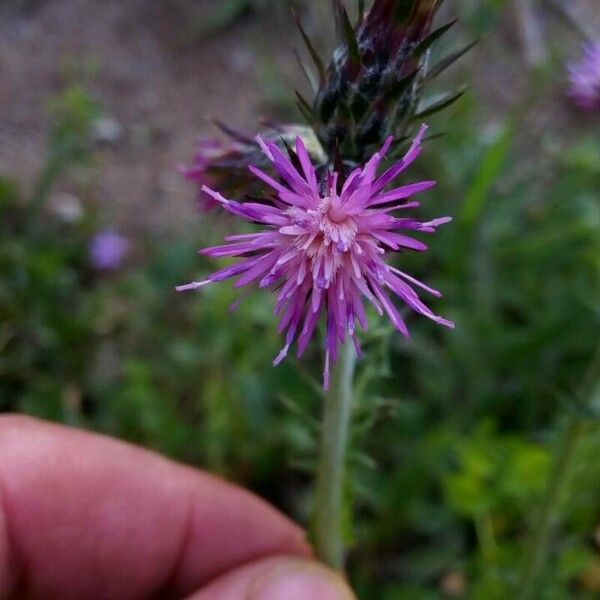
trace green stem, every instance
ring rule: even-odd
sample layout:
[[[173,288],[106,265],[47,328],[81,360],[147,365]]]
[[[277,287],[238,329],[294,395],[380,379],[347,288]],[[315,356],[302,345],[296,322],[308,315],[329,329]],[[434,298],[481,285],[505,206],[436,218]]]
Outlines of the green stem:
[[[317,557],[335,570],[342,570],[345,552],[343,531],[344,527],[343,510],[344,478],[352,408],[353,382],[356,356],[352,343],[346,342],[343,347],[337,363],[332,370],[332,377],[330,389],[325,396],[320,448],[318,462],[312,530],[313,541]]]
[[[586,431],[586,422],[577,416],[569,416],[567,423],[556,450],[554,465],[545,498],[536,524],[535,531],[527,548],[525,566],[518,590],[517,600],[529,600],[535,597],[539,578],[547,560],[554,531],[559,522],[561,505],[568,489],[569,482],[574,469],[576,451]]]
[[[497,551],[497,543],[494,534],[492,522],[489,513],[475,519],[475,528],[480,548],[483,555],[486,559],[491,560]]]
[[[525,58],[528,66],[533,69],[538,67],[545,62],[547,53],[542,29],[536,9],[530,0],[515,0],[515,10],[519,26],[520,26]]]
[[[551,7],[558,11],[558,12],[565,22],[577,32],[585,41],[593,41],[596,37],[595,33],[593,30],[593,26],[584,19],[582,15],[577,15],[573,10],[572,3],[566,3],[561,0],[553,0],[550,4]]]

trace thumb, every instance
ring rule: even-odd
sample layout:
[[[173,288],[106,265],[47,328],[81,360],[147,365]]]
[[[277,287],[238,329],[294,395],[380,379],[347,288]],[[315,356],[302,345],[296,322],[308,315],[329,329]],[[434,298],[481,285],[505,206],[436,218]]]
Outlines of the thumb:
[[[274,557],[247,564],[218,578],[202,590],[189,597],[188,600],[305,600],[309,599],[330,600],[354,600],[355,596],[341,576],[314,561],[292,557]]]

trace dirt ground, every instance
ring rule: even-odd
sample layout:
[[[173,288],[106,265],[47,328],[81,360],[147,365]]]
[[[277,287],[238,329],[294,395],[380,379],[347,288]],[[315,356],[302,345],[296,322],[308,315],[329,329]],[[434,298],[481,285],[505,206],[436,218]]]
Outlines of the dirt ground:
[[[61,182],[62,192],[91,195],[91,200],[106,205],[109,219],[116,224],[161,228],[182,223],[194,213],[194,187],[177,173],[176,167],[191,160],[196,136],[215,131],[206,117],[218,117],[252,134],[260,117],[267,115],[264,98],[274,95],[291,80],[297,83],[299,72],[292,54],[292,44],[300,45],[284,3],[252,15],[212,37],[190,35],[209,18],[221,0],[0,0],[0,173],[14,177],[30,187],[46,158],[45,149],[49,125],[48,100],[64,89],[74,66],[83,73],[92,94],[99,100],[110,120],[114,140],[101,151],[92,186],[75,181]],[[477,50],[462,62],[473,61],[471,87],[486,106],[495,106],[505,112],[528,73],[523,64],[514,11],[509,10],[493,36],[484,36]],[[306,16],[317,32],[327,31],[327,2],[309,4],[313,13]],[[573,0],[580,14],[594,15],[593,0]],[[451,11],[466,14],[474,5],[456,0]],[[270,82],[280,81],[276,89],[260,92],[270,69]],[[506,54],[507,43],[518,52]]]
[[[286,26],[274,32],[273,21],[258,13],[214,37],[199,36],[190,42],[190,32],[215,5],[214,1],[162,2],[158,0],[50,0],[42,1],[4,0],[0,5],[0,171],[30,186],[44,159],[49,122],[47,100],[64,88],[72,65],[91,72],[89,87],[110,118],[116,139],[101,152],[93,187],[94,200],[109,204],[111,216],[116,222],[139,222],[141,208],[151,224],[162,226],[189,217],[194,188],[175,171],[177,166],[190,160],[198,134],[215,131],[205,117],[219,117],[251,131],[265,109],[259,90],[254,54],[269,53],[275,66],[291,63],[291,47],[286,42]]]

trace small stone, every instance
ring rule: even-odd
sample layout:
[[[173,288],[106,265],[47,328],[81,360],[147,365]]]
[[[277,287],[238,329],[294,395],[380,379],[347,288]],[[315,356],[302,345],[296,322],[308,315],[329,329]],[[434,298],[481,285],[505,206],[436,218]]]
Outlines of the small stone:
[[[62,221],[66,223],[75,223],[80,221],[84,214],[84,209],[78,197],[71,193],[59,192],[51,195],[49,202],[49,208],[51,212]]]
[[[108,116],[97,119],[92,126],[92,137],[95,142],[107,144],[114,144],[120,140],[124,132],[122,125],[114,118]]]
[[[440,589],[447,596],[455,598],[461,597],[465,594],[466,584],[464,573],[457,571],[450,571],[440,580]]]
[[[237,73],[243,74],[248,72],[254,66],[254,58],[250,50],[246,47],[239,47],[237,46],[233,48],[229,57],[229,62],[232,69]]]

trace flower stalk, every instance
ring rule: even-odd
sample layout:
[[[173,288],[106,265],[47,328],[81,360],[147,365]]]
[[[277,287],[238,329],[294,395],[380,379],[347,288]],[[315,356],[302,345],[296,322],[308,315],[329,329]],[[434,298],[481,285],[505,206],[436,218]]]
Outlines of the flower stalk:
[[[577,450],[586,437],[590,423],[590,417],[596,420],[600,403],[600,347],[596,352],[582,383],[582,393],[576,398],[575,405],[579,404],[579,410],[575,410],[568,416],[555,451],[554,463],[549,482],[536,525],[535,531],[526,550],[524,568],[516,596],[517,600],[531,600],[536,597],[538,582],[550,553],[553,536],[561,517],[561,508],[577,464]]]
[[[303,355],[321,320],[325,321],[323,385],[325,397],[312,522],[313,539],[317,557],[334,569],[342,570],[345,555],[344,516],[345,480],[353,400],[353,383],[356,354],[360,355],[359,331],[367,329],[366,304],[371,304],[380,316],[387,315],[397,331],[408,337],[408,329],[397,302],[445,327],[454,328],[454,323],[434,313],[421,298],[422,291],[438,298],[442,293],[386,262],[392,252],[425,251],[428,247],[412,233],[433,233],[452,218],[445,216],[424,222],[403,212],[421,205],[413,196],[432,187],[435,181],[417,181],[398,186],[396,180],[420,155],[427,126],[422,124],[404,155],[400,156],[415,123],[452,104],[463,92],[455,92],[421,103],[424,87],[472,46],[457,50],[429,68],[430,48],[455,22],[431,30],[441,0],[373,0],[368,11],[360,1],[358,22],[353,26],[342,0],[332,1],[340,43],[326,68],[298,19],[298,26],[317,73],[305,71],[316,92],[311,101],[297,94],[299,108],[309,127],[284,126],[250,139],[217,122],[230,141],[226,144],[202,141],[193,165],[182,172],[199,185],[202,208],[219,205],[227,212],[260,227],[257,232],[228,235],[224,244],[200,250],[205,256],[239,259],[202,279],[178,287],[178,291],[193,290],[232,278],[237,289],[248,286],[273,289],[277,295],[275,309],[284,343],[273,364],[282,362],[294,346],[298,357]]]
[[[521,578],[517,595],[517,600],[531,600],[536,597],[539,578],[547,560],[554,532],[559,522],[561,514],[561,506],[566,494],[576,463],[575,459],[577,449],[585,435],[588,423],[578,415],[571,415],[568,419],[557,447],[552,471],[545,498],[536,524],[535,531],[527,549],[524,570]]]
[[[342,570],[344,561],[345,551],[343,505],[347,456],[353,399],[353,383],[356,359],[356,354],[352,343],[346,342],[342,347],[338,361],[332,370],[332,379],[330,388],[325,395],[319,456],[318,461],[312,528],[313,543],[317,557],[335,570]]]

